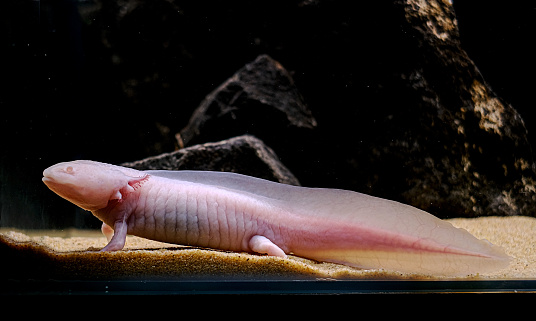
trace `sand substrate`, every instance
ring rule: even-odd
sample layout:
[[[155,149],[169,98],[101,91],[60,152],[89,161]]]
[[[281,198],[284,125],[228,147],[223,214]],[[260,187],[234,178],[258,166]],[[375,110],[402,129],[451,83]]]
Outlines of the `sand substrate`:
[[[161,243],[128,235],[125,250],[114,252],[98,252],[108,243],[99,231],[74,230],[54,231],[46,230],[20,231],[0,228],[0,240],[1,274],[3,278],[70,279],[138,279],[142,278],[157,279],[292,279],[435,279],[431,276],[400,273],[380,270],[363,270],[336,264],[318,262],[290,255],[287,259],[244,253],[239,253]],[[486,239],[495,244],[502,246],[513,259],[509,268],[489,274],[472,275],[464,278],[473,279],[536,279],[536,218],[516,216],[518,217],[491,217],[471,219],[448,219],[454,226],[466,229],[478,238]]]

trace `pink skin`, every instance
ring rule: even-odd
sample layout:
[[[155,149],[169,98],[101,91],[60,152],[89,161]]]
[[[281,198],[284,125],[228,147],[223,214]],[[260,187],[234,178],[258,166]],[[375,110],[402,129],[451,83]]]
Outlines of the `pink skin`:
[[[289,253],[317,260],[339,263],[362,268],[380,268],[412,273],[453,276],[492,271],[508,266],[509,258],[501,249],[433,216],[410,206],[349,191],[290,186],[232,173],[181,171],[141,171],[90,161],[75,161],[55,165],[45,170],[43,181],[55,193],[92,213],[103,222],[102,231],[110,242],[101,251],[114,251],[123,249],[127,234],[170,243],[193,245],[235,251],[255,252],[285,258]]]

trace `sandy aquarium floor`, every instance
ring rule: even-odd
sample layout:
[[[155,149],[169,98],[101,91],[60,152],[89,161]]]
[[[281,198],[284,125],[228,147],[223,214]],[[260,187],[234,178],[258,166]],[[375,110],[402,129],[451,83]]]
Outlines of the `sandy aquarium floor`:
[[[336,264],[318,262],[290,255],[287,259],[244,253],[238,253],[161,243],[128,235],[124,251],[108,253],[97,252],[108,243],[100,231],[72,230],[55,231],[51,230],[17,230],[2,228],[0,232],[0,255],[6,256],[10,263],[4,274],[12,274],[20,278],[26,276],[40,278],[84,279],[136,278],[210,279],[214,278],[235,279],[245,278],[324,279],[436,279],[426,275],[405,274],[380,270],[363,270]],[[471,219],[448,219],[455,226],[467,230],[478,238],[487,240],[503,247],[513,260],[507,269],[488,274],[473,275],[462,278],[473,280],[536,279],[536,218],[518,216],[516,217],[490,217]]]

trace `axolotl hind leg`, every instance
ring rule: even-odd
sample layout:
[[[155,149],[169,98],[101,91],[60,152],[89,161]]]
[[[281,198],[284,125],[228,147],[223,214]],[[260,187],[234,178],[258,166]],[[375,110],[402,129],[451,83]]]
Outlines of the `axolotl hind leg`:
[[[251,238],[249,242],[249,246],[253,252],[266,254],[271,256],[275,256],[285,258],[287,257],[284,251],[267,238],[260,235],[256,235]]]
[[[116,221],[114,225],[114,229],[110,233],[111,227],[105,224],[104,223],[101,229],[102,231],[109,240],[109,243],[100,251],[115,251],[123,249],[126,241],[127,231],[127,225],[124,219],[120,221]],[[111,235],[111,239],[109,238]]]

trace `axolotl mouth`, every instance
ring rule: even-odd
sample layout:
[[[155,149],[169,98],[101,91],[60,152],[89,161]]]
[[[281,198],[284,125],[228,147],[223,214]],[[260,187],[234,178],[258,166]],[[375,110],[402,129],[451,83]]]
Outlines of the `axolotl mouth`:
[[[55,182],[53,178],[45,176],[42,179],[42,180],[48,187],[49,183],[53,183]]]
[[[43,176],[42,180],[50,189],[54,190],[54,187],[59,187],[57,186],[61,185],[54,177],[53,178],[54,174],[49,167],[47,169],[43,171]]]
[[[57,194],[63,197],[60,192],[62,190],[62,186],[64,186],[64,184],[61,184],[51,177],[44,176],[42,179],[43,183],[51,190]]]
[[[57,184],[57,182],[51,177],[47,176],[45,172],[44,171],[42,181],[50,188],[52,188],[52,186]]]

